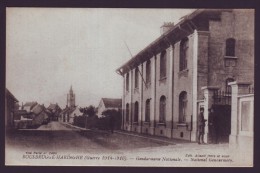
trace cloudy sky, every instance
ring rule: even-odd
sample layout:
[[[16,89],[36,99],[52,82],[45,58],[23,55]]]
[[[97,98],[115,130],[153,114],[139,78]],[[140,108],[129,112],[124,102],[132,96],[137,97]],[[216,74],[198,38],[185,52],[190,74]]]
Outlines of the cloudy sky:
[[[123,41],[125,41],[134,56],[137,53],[150,43],[160,36],[160,26],[165,22],[172,22],[177,23],[180,17],[194,11],[191,9],[122,9],[57,8],[7,8],[7,24],[6,32],[7,40],[6,44],[7,48],[6,55],[6,86],[16,97],[20,103],[30,101],[36,101],[47,106],[51,103],[57,103],[63,108],[66,104],[66,96],[71,85],[76,95],[76,104],[80,106],[87,106],[91,104],[97,106],[99,101],[102,97],[121,98],[122,94],[122,77],[114,71],[131,57]]]

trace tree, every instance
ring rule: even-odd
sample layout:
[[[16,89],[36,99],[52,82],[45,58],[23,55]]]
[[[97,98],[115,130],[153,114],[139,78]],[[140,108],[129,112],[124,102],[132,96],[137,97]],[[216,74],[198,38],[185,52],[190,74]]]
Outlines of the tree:
[[[80,113],[81,111],[84,115],[88,115],[88,117],[91,117],[95,115],[96,113],[96,108],[94,106],[90,105],[90,106],[83,108],[78,109],[80,110]]]
[[[99,119],[103,122],[103,124],[102,122],[101,128],[106,129],[110,128],[108,127],[115,129],[120,129],[121,125],[121,112],[122,111],[113,109],[111,110],[106,110],[102,112],[104,113],[101,113],[105,116],[104,117]]]
[[[86,118],[84,122],[85,122],[85,128],[95,128],[96,126],[97,118],[96,114],[96,110],[94,106],[90,105],[90,106],[83,108],[78,109],[83,113],[84,116],[86,116]]]

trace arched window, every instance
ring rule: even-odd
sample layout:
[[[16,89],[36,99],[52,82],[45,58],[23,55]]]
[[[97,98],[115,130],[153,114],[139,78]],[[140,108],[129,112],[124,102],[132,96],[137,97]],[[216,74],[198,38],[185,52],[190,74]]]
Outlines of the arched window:
[[[161,51],[160,62],[160,78],[162,78],[166,77],[166,53],[165,49],[162,53]]]
[[[166,97],[165,96],[161,96],[160,99],[160,107],[159,112],[160,110],[159,119],[159,123],[165,123],[165,118],[166,120],[165,116],[166,118]]]
[[[151,81],[151,63],[149,59],[146,63],[146,83],[150,83]]]
[[[146,101],[145,114],[145,122],[150,122],[150,99],[147,99]]]
[[[135,88],[138,88],[139,84],[139,73],[138,75],[139,71],[138,73],[138,66],[135,70]]]
[[[126,107],[126,122],[129,122],[129,104],[127,102]]]
[[[189,41],[187,37],[183,39],[182,39],[180,43],[180,62],[179,67],[181,72],[182,71],[186,69],[187,69],[187,61],[188,57],[187,57],[188,55]]]
[[[134,122],[138,122],[138,118],[139,108],[138,102],[135,102],[134,107]]]
[[[226,80],[226,89],[225,87],[226,91],[226,92],[231,94],[231,86],[228,85],[229,82],[233,82],[235,80],[233,78],[229,78],[227,79]]]
[[[129,73],[127,73],[126,78],[126,91],[129,91]]]
[[[188,103],[187,98],[187,93],[188,92],[184,91],[180,93],[179,98],[179,123],[184,123],[186,122],[187,108],[187,101]]]
[[[235,56],[235,46],[236,40],[232,38],[228,38],[226,41],[226,56]]]

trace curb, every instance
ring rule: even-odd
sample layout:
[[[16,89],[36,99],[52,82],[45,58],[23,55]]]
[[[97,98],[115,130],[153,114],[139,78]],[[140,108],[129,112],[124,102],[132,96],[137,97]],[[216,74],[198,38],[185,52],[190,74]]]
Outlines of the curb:
[[[62,125],[72,127],[70,128],[74,128],[78,130],[84,131],[88,131],[91,129],[86,129],[81,127],[75,126],[71,124],[67,123],[60,122]]]

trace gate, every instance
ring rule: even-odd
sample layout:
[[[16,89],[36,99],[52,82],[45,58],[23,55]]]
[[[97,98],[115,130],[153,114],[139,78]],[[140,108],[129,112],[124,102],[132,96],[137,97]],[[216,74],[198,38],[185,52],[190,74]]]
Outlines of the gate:
[[[223,143],[228,143],[229,141],[229,136],[231,132],[231,92],[218,90],[219,91],[215,91],[213,95],[214,100],[214,104],[212,106],[214,109],[214,113],[217,117],[217,122],[218,122],[215,129],[209,129],[209,141],[212,143],[216,136],[216,131],[217,129],[218,138],[218,142]]]

